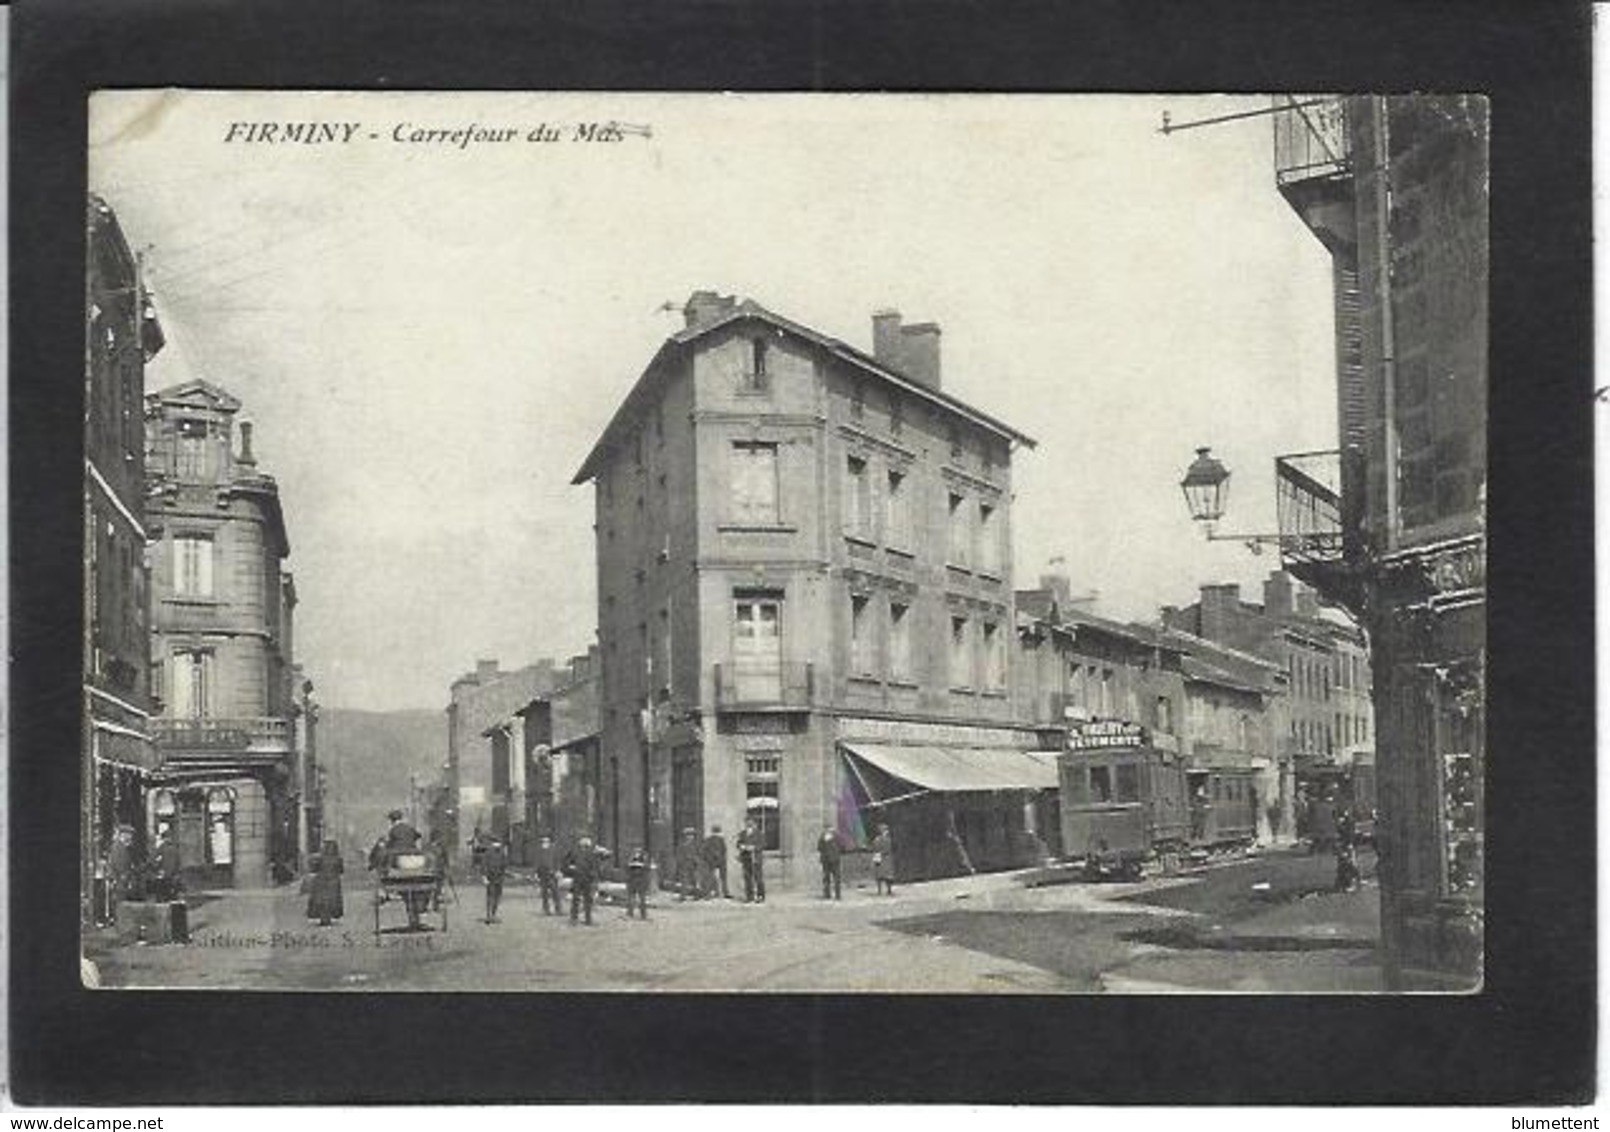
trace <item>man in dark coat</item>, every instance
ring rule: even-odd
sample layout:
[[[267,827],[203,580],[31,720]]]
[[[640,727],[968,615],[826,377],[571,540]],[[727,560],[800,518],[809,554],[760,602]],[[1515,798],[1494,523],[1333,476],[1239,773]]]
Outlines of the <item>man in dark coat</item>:
[[[730,899],[727,868],[728,847],[719,824],[714,824],[701,846],[702,855],[709,879],[709,895],[718,895],[724,899]]]
[[[632,850],[625,864],[626,879],[627,919],[632,918],[634,906],[638,909],[643,920],[647,919],[646,903],[650,880],[649,858],[643,847],[637,847]]]
[[[133,827],[125,824],[119,824],[114,832],[107,854],[107,872],[110,879],[111,901],[114,911],[119,900],[133,899],[137,868]]]
[[[152,894],[155,899],[165,901],[178,900],[181,886],[181,863],[179,847],[171,833],[164,831],[159,837],[154,859],[154,872]]]
[[[421,840],[421,836],[417,829],[405,820],[402,810],[392,810],[388,815],[391,824],[386,837],[387,848],[392,852],[404,852],[416,848]]]
[[[696,830],[690,827],[683,830],[681,839],[675,851],[676,881],[678,892],[677,901],[682,902],[691,897],[696,899],[703,895],[698,880],[700,864],[700,848],[697,842]]]
[[[503,841],[494,837],[488,841],[481,857],[480,869],[485,885],[486,914],[484,922],[489,925],[498,922],[497,915],[507,868],[507,853]]]
[[[747,820],[737,839],[737,846],[744,877],[745,903],[763,903],[765,899],[764,862],[764,847],[762,838],[753,820]]]
[[[826,826],[818,840],[817,847],[822,873],[822,895],[824,899],[841,900],[841,870],[842,846],[836,831],[832,826]]]
[[[894,891],[895,865],[892,835],[887,824],[881,824],[871,846],[875,882],[879,893],[886,891],[891,897]]]
[[[557,851],[550,836],[542,835],[535,853],[535,867],[544,915],[563,913],[558,883],[559,860]]]
[[[585,923],[591,927],[593,902],[600,871],[600,861],[592,839],[583,835],[568,858],[569,864],[567,872],[571,880],[571,898],[570,921],[573,927],[581,914],[585,910]]]

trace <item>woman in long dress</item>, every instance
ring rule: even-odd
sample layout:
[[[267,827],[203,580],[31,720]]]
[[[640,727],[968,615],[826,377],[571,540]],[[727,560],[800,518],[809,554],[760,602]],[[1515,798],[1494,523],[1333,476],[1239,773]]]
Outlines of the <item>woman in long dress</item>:
[[[325,840],[323,849],[315,859],[307,914],[309,919],[317,920],[320,926],[327,926],[344,915],[344,907],[341,878],[344,868],[337,844],[334,840]]]

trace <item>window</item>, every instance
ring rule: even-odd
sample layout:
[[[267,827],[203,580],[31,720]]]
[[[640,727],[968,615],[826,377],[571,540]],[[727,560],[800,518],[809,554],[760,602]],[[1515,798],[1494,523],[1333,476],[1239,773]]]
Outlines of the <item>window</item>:
[[[1005,663],[1004,635],[996,623],[984,623],[982,627],[984,671],[984,687],[989,690],[999,690],[1005,687],[1006,680]]]
[[[906,681],[910,680],[912,675],[910,629],[910,605],[891,601],[889,608],[889,674],[892,679]]]
[[[1156,698],[1156,729],[1160,732],[1170,735],[1173,731],[1172,702],[1167,696],[1161,696]]]
[[[904,420],[904,407],[902,399],[896,393],[891,393],[889,401],[889,421],[891,433],[898,436],[903,432]]]
[[[912,542],[910,525],[909,494],[907,483],[907,472],[892,468],[887,472],[887,488],[885,526],[885,542],[890,546],[898,548],[909,548]]]
[[[1107,719],[1113,718],[1115,710],[1114,681],[1114,672],[1110,669],[1101,669],[1096,713],[1100,718]]]
[[[180,420],[178,424],[175,473],[182,479],[205,479],[209,473],[206,422],[199,420]]]
[[[168,686],[172,697],[167,714],[179,719],[201,719],[211,716],[211,695],[213,656],[210,652],[195,650],[176,651],[170,658],[170,676]]]
[[[781,697],[780,597],[739,596],[735,599],[733,657],[735,695],[741,701],[775,701]]]
[[[948,449],[951,460],[958,461],[963,457],[963,449],[960,431],[953,423],[948,429]]]
[[[847,457],[844,487],[844,526],[847,533],[866,539],[873,538],[871,507],[870,480],[865,459],[852,455]]]
[[[1138,767],[1132,763],[1124,763],[1116,766],[1116,801],[1120,803],[1134,803],[1140,801],[1140,793]]]
[[[948,495],[948,563],[965,568],[968,563],[968,549],[970,541],[970,532],[968,528],[968,514],[963,496],[953,492]]]
[[[165,834],[176,834],[178,808],[176,798],[172,791],[164,789],[156,792],[153,804],[155,834],[159,837]]]
[[[866,392],[866,384],[864,379],[857,377],[852,381],[850,410],[852,417],[861,418],[865,416]]]
[[[173,540],[173,582],[175,595],[189,597],[212,597],[214,592],[213,583],[213,541],[209,536],[176,536]]]
[[[761,837],[762,848],[769,851],[780,850],[780,757],[775,755],[751,755],[746,758],[746,817],[754,822]]]
[[[978,560],[980,571],[999,576],[1001,569],[1000,539],[996,508],[992,505],[981,501],[979,507],[979,553]]]
[[[862,595],[852,595],[850,600],[851,610],[851,654],[852,674],[862,676],[871,675],[874,669],[873,654],[873,637],[869,598]]]
[[[778,500],[777,447],[775,443],[749,442],[734,442],[733,447],[733,461],[731,483],[731,517],[734,522],[753,525],[774,525],[779,521]]]
[[[1113,794],[1110,768],[1105,766],[1090,767],[1090,800],[1095,803],[1111,803],[1113,799]]]
[[[235,807],[233,791],[227,788],[213,788],[207,795],[207,819],[208,825],[207,848],[207,860],[210,865],[233,865]]]
[[[968,620],[964,617],[954,615],[951,619],[951,635],[949,659],[950,682],[953,687],[962,688],[971,687],[971,660],[968,647]]]
[[[768,344],[765,339],[757,338],[750,342],[750,368],[743,374],[742,391],[746,393],[765,393],[768,388]]]

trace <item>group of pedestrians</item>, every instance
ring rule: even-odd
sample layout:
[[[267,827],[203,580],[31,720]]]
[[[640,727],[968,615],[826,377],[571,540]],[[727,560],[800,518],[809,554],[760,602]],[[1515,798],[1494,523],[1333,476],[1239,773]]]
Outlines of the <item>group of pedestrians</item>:
[[[733,899],[728,883],[728,845],[720,824],[715,824],[702,842],[695,827],[684,828],[674,854],[674,884],[679,902],[712,898]],[[765,903],[766,887],[764,868],[764,838],[753,820],[746,821],[735,842],[743,879],[743,903]]]

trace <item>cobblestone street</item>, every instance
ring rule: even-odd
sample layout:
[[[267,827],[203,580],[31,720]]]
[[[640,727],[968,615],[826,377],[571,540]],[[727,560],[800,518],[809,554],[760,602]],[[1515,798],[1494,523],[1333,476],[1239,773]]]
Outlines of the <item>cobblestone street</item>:
[[[1373,959],[1377,893],[1372,883],[1351,894],[1329,894],[1330,860],[1282,850],[1209,868],[1194,875],[1107,885],[1066,884],[1029,890],[1009,873],[903,886],[894,898],[875,896],[869,888],[847,889],[842,903],[823,902],[814,892],[776,891],[764,906],[720,901],[678,903],[662,892],[645,922],[628,921],[619,906],[599,903],[592,928],[542,914],[534,886],[517,883],[507,887],[498,924],[481,923],[483,890],[465,885],[448,909],[448,931],[406,932],[400,904],[383,905],[383,933],[373,934],[372,891],[361,874],[346,889],[347,916],[337,925],[321,929],[303,919],[305,899],[293,889],[193,895],[191,945],[144,946],[95,937],[85,943],[103,986],[315,990],[503,990],[1060,993],[1191,990],[1368,991],[1378,989],[1379,972]]]

